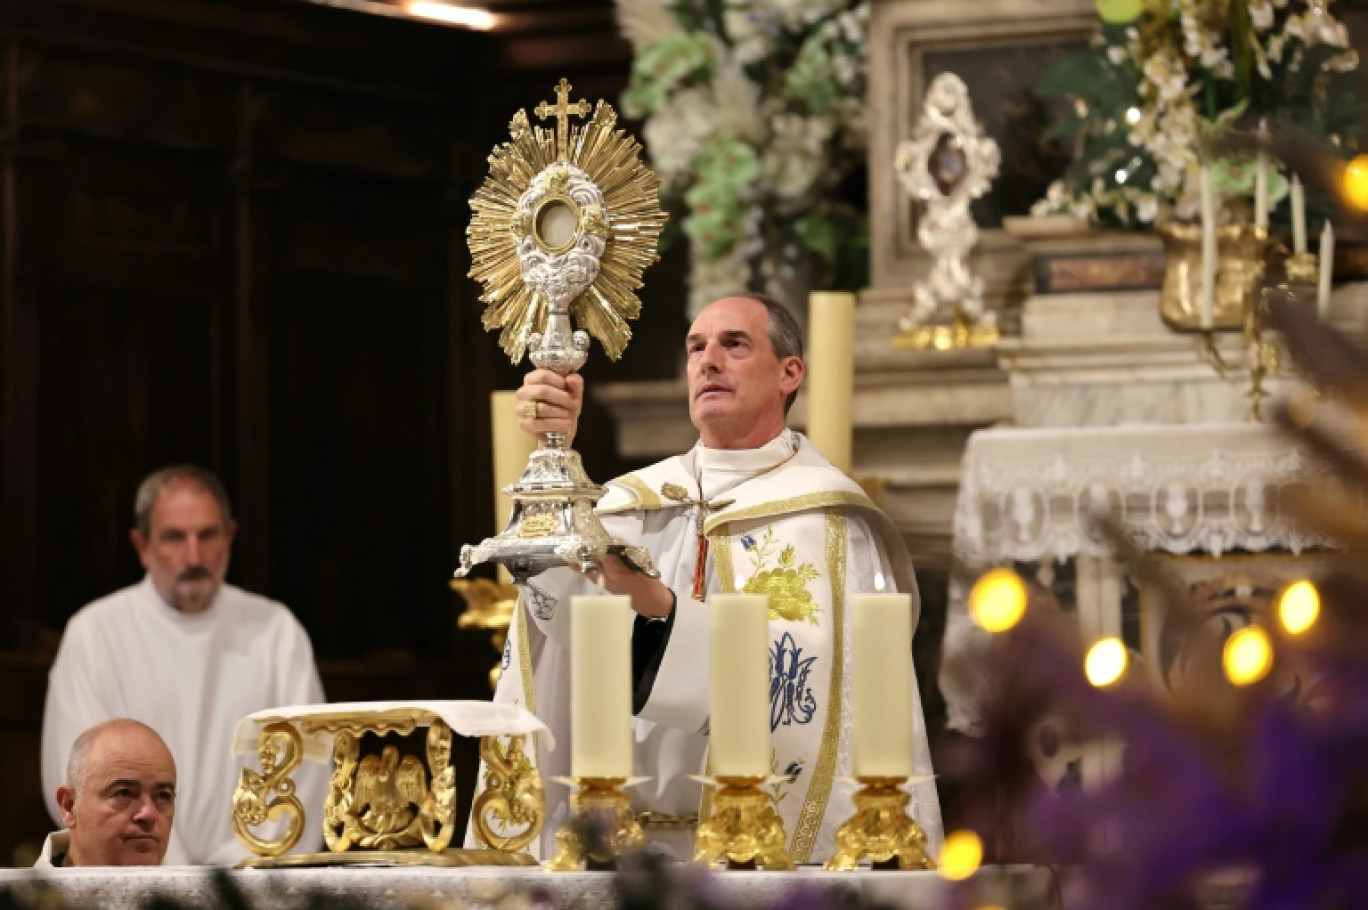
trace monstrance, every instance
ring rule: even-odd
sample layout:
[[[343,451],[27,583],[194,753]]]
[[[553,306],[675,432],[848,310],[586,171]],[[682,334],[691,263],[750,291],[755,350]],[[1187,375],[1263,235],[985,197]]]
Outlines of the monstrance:
[[[571,102],[571,86],[563,77],[556,88],[556,103],[541,102],[533,112],[538,119],[554,121],[554,129],[531,125],[524,110],[517,111],[510,124],[511,140],[496,146],[489,157],[490,173],[471,201],[473,217],[467,234],[472,255],[471,277],[484,284],[484,329],[500,329],[499,344],[516,365],[526,352],[535,366],[566,376],[579,370],[586,360],[592,335],[612,360],[618,360],[632,334],[627,322],[638,317],[641,305],[636,295],[644,269],[657,260],[657,240],[667,218],[659,204],[659,178],[640,161],[640,144],[616,126],[617,112],[602,99],[592,108],[586,100]],[[657,575],[647,550],[607,536],[593,509],[605,490],[588,479],[577,454],[560,433],[547,433],[518,482],[503,491],[515,502],[508,526],[499,535],[462,548],[458,578],[483,562],[500,562],[519,580],[561,564],[592,571],[606,553],[616,554],[647,574]]]

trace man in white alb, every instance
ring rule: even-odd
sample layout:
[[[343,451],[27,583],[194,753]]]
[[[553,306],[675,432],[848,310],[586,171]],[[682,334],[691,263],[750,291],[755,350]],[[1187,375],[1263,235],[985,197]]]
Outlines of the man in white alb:
[[[627,790],[651,840],[687,859],[703,787],[692,776],[705,772],[709,707],[708,594],[742,590],[770,595],[772,772],[787,779],[771,787],[797,862],[820,862],[834,851],[834,831],[852,812],[848,594],[884,590],[916,591],[914,575],[899,533],[853,481],[829,464],[804,437],[786,428],[785,415],[804,377],[800,331],[785,307],[759,294],[742,294],[712,302],[694,321],[686,341],[689,411],[701,438],[691,451],[612,481],[597,510],[609,535],[646,545],[662,575],[658,581],[631,569],[614,556],[605,558],[598,584],[568,568],[555,568],[528,579],[508,642],[496,700],[526,705],[548,724],[558,744],[555,751],[538,750],[549,811],[540,846],[543,858],[552,855],[554,835],[566,818],[568,791],[552,778],[569,774],[569,597],[606,591],[632,596],[636,773],[651,779]],[[520,424],[531,433],[563,432],[573,437],[582,402],[582,378],[538,370],[529,374],[518,394]],[[921,781],[914,786],[911,808],[936,855],[943,835],[919,698],[914,698],[914,754]]]
[[[131,539],[147,572],[143,581],[85,606],[69,620],[50,675],[42,735],[43,783],[54,819],[62,819],[53,797],[63,780],[72,745],[83,730],[111,717],[133,717],[159,732],[173,753],[180,773],[177,818],[165,859],[167,865],[236,863],[248,854],[231,830],[231,797],[244,764],[255,765],[255,755],[238,759],[231,754],[234,723],[243,716],[267,707],[319,703],[324,700],[308,635],[287,607],[224,583],[236,528],[224,486],[213,473],[195,466],[181,465],[160,469],[142,482],[136,495]],[[320,818],[327,779],[326,769],[307,762],[294,773],[308,818]],[[299,849],[314,849],[321,841],[320,829],[311,824]]]

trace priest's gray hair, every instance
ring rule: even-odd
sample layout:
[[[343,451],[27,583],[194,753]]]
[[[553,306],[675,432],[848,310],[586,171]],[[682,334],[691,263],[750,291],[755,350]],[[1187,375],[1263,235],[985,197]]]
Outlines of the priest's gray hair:
[[[225,526],[231,524],[232,518],[230,501],[225,487],[217,475],[207,469],[191,464],[176,464],[159,469],[145,478],[139,486],[135,497],[134,510],[135,526],[144,537],[149,537],[151,532],[150,525],[152,511],[163,489],[173,483],[189,483],[200,486],[211,494],[219,504]]]
[[[75,791],[81,792],[86,784],[91,755],[95,745],[104,734],[115,730],[138,729],[144,730],[157,740],[170,753],[169,748],[155,730],[142,722],[129,718],[113,718],[91,726],[80,734],[73,745],[68,760],[66,774],[66,785]]]
[[[757,301],[766,307],[768,315],[768,335],[775,357],[781,360],[790,356],[795,356],[802,360],[804,355],[803,336],[800,326],[790,310],[777,299],[761,292],[751,291],[743,291],[728,296]],[[796,399],[798,391],[796,388],[785,400],[785,412],[786,416]]]

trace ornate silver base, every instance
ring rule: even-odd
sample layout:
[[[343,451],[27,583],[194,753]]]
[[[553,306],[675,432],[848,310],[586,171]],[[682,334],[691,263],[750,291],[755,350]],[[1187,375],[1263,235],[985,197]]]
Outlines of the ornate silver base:
[[[463,545],[456,577],[465,577],[476,565],[493,561],[505,566],[517,582],[556,566],[572,566],[586,572],[595,570],[605,554],[618,555],[635,568],[652,577],[660,577],[646,549],[608,536],[593,509],[606,490],[589,479],[576,452],[562,447],[555,438],[533,452],[520,480],[503,491],[515,501],[510,521],[503,532],[476,545]]]

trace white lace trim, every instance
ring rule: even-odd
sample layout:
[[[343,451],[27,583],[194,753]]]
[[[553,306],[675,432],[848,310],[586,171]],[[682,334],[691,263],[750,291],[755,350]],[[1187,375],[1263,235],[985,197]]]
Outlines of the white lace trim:
[[[1327,472],[1288,440],[1251,424],[1177,427],[1162,426],[1109,429],[989,430],[971,436],[965,455],[953,526],[955,556],[972,565],[1065,558],[1079,554],[1105,556],[1111,549],[1095,530],[1094,514],[1117,514],[1141,549],[1174,553],[1206,552],[1217,556],[1235,549],[1260,551],[1277,548],[1297,553],[1309,547],[1333,545],[1327,537],[1298,528],[1284,510],[1288,492],[1297,485],[1328,481]]]

